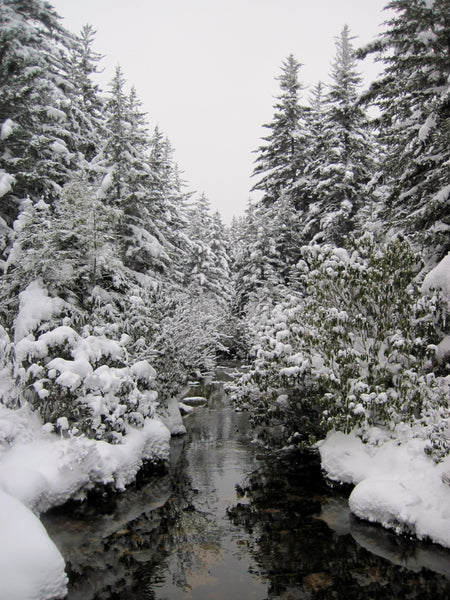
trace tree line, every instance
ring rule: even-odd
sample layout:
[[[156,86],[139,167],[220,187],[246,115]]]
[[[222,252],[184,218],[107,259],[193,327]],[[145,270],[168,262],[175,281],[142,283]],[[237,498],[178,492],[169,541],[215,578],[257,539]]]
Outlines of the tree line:
[[[223,346],[221,333],[228,311],[230,289],[228,247],[220,215],[211,213],[208,198],[189,191],[173,158],[172,145],[157,125],[151,128],[134,87],[129,87],[120,65],[105,92],[94,82],[102,57],[94,51],[95,31],[86,25],[78,36],[64,29],[51,5],[40,0],[5,0],[0,7],[0,175],[1,363],[13,386],[4,391],[2,400],[10,406],[19,406],[26,400],[50,426],[118,442],[130,423],[136,425],[156,410],[164,412],[164,402],[179,390],[188,377],[213,366],[217,352]]]
[[[442,290],[423,286],[425,275],[446,257],[450,248],[449,181],[449,14],[445,0],[390,0],[391,15],[377,41],[357,51],[347,25],[338,37],[328,85],[320,81],[308,94],[300,79],[301,65],[292,54],[282,63],[273,117],[255,157],[255,189],[260,199],[251,201],[244,216],[226,228],[206,197],[189,191],[174,160],[170,142],[157,126],[150,127],[134,87],[129,88],[120,66],[105,92],[94,82],[101,56],[93,50],[95,32],[87,25],[77,36],[64,29],[51,5],[39,0],[5,0],[0,7],[0,136],[1,366],[11,383],[1,401],[15,407],[26,400],[50,426],[113,441],[156,412],[195,374],[213,368],[218,356],[238,356],[249,361],[250,371],[235,385],[235,401],[251,410],[256,423],[268,423],[281,439],[308,443],[331,428],[414,425],[432,440],[432,451],[437,460],[448,452],[448,355],[446,349],[449,307]],[[364,91],[357,62],[371,53],[384,65],[384,72]]]
[[[448,272],[450,243],[449,178],[449,47],[450,15],[446,1],[392,0],[386,5],[390,16],[377,40],[361,49],[355,49],[349,28],[345,25],[338,37],[328,85],[319,81],[306,99],[300,76],[302,66],[292,54],[282,63],[272,121],[266,124],[267,133],[256,152],[254,188],[262,197],[249,205],[245,217],[237,223],[239,251],[234,255],[235,309],[247,327],[250,369],[234,388],[237,403],[251,411],[255,422],[280,443],[311,443],[333,428],[347,432],[357,429],[363,437],[372,426],[383,426],[394,432],[405,426],[430,440],[430,452],[438,461],[449,452],[448,315],[448,274],[429,285],[426,275],[438,264],[438,273]],[[362,90],[358,61],[371,54],[385,69],[366,90]]]

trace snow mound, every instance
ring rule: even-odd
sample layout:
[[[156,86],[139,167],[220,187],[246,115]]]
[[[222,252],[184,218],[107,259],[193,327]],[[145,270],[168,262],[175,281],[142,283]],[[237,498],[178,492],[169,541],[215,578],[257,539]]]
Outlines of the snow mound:
[[[106,442],[89,439],[83,436],[64,438],[41,429],[34,428],[34,433],[24,444],[22,438],[4,449],[0,457],[0,489],[14,496],[29,508],[38,513],[43,512],[70,499],[82,499],[88,491],[99,485],[111,484],[115,489],[122,490],[133,480],[146,459],[156,462],[169,460],[170,432],[162,422],[156,419],[145,419],[142,428],[138,429],[129,426],[127,433],[120,444],[110,444]],[[14,424],[17,411],[4,409],[3,418],[8,411],[12,423],[10,430],[18,429]],[[34,427],[30,421],[30,428]]]
[[[357,516],[372,522],[377,522],[388,528],[398,528],[400,532],[408,529],[414,532],[416,521],[416,511],[422,502],[421,497],[401,482],[396,480],[377,478],[372,477],[364,480],[355,487],[349,500],[350,511]]]
[[[179,435],[183,435],[186,433],[186,429],[183,423],[181,414],[179,406],[175,397],[168,400],[166,409],[165,409],[161,418],[164,423],[169,430],[171,434],[175,436]]]
[[[49,297],[47,291],[39,280],[35,280],[27,286],[25,290],[19,294],[20,305],[18,314],[15,320],[14,326],[16,343],[26,336],[36,328],[41,321],[47,320],[54,315],[59,313],[65,304],[63,300],[57,297]]]
[[[450,297],[450,253],[442,259],[440,263],[426,275],[422,285],[422,291],[427,292],[432,289],[440,289],[448,299]]]
[[[413,436],[412,431],[402,433],[402,439],[391,439],[388,433],[378,428],[373,428],[366,437],[369,442],[364,444],[354,431],[349,435],[339,432],[331,432],[319,447],[322,461],[322,467],[331,480],[357,484],[348,500],[351,511],[360,518],[379,523],[385,527],[416,535],[420,539],[429,539],[450,549],[450,486],[446,482],[450,474],[450,456],[437,465],[424,451],[427,445],[426,441]]]
[[[57,598],[63,598],[67,592],[67,577],[64,570],[64,561],[56,547],[49,538],[43,526],[37,517],[19,501],[6,493],[0,491],[0,529],[1,533],[0,556],[0,567],[1,597],[8,600],[49,600]]]

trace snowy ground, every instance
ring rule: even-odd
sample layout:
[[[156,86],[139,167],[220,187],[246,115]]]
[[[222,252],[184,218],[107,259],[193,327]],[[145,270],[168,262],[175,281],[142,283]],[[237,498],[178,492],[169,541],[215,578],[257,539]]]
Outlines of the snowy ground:
[[[428,539],[450,549],[450,456],[440,464],[436,464],[423,452],[427,442],[419,438],[413,436],[413,431],[406,427],[394,440],[382,429],[374,428],[367,433],[365,444],[354,432],[347,435],[340,432],[331,432],[320,446],[322,467],[330,480],[349,483],[356,485],[349,499],[350,510],[357,516],[400,532],[410,533],[421,539]]]
[[[169,451],[170,430],[158,419],[147,419],[142,429],[130,428],[122,443],[114,445],[81,437],[63,438],[56,434],[47,432],[42,427],[38,417],[25,406],[18,410],[9,410],[0,404],[0,600],[47,600],[64,597],[67,583],[63,559],[49,538],[36,515],[72,498],[82,498],[87,491],[98,485],[110,484],[120,491],[134,479],[144,460],[167,460]]]

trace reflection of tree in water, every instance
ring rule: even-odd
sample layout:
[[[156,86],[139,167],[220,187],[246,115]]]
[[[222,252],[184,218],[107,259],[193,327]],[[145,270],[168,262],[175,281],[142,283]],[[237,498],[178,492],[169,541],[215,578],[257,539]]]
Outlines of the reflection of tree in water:
[[[250,549],[257,564],[269,580],[268,598],[329,600],[335,598],[344,600],[367,600],[401,598],[424,600],[450,597],[450,579],[427,569],[410,570],[401,565],[409,564],[411,552],[417,554],[424,545],[401,537],[347,517],[347,526],[342,526],[342,511],[335,514],[333,504],[339,497],[339,493],[331,495],[322,478],[318,461],[292,457],[282,461],[273,459],[263,461],[262,466],[237,489],[245,499],[228,510],[232,522],[253,533],[254,542]],[[380,551],[374,554],[369,542],[363,547],[354,541],[359,537],[372,539],[377,546],[390,547],[391,556],[396,545],[397,564],[392,564],[389,555]],[[449,553],[443,550],[448,559]]]
[[[220,551],[213,525],[206,515],[196,510],[192,503],[195,493],[187,473],[185,456],[182,452],[179,460],[173,463],[168,474],[141,474],[135,484],[129,487],[125,493],[93,496],[86,502],[68,504],[45,515],[43,519],[49,534],[64,556],[69,577],[69,600],[134,600],[155,598],[153,587],[162,581],[162,574],[167,571],[167,562],[171,556],[171,572],[176,586],[186,587],[186,571],[201,568],[206,555]],[[179,440],[173,443],[179,444],[181,453],[183,441]]]
[[[217,559],[220,555],[220,545],[215,526],[210,517],[190,504],[183,508],[181,513],[176,509],[168,520],[161,546],[157,564],[154,565],[154,573],[150,573],[149,584],[158,584],[165,580],[168,572],[172,574],[172,581],[175,586],[184,590],[189,589],[188,574],[195,572],[206,572],[210,559]]]

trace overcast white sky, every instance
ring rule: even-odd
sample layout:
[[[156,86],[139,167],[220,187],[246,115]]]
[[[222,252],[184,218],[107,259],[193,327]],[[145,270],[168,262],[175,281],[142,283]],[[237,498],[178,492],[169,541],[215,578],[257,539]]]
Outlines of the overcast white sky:
[[[303,66],[299,78],[311,88],[319,80],[326,80],[335,50],[335,39],[346,22],[358,46],[375,38],[388,14],[382,10],[388,0],[50,0],[68,30],[77,33],[88,22],[97,31],[95,50],[104,55],[101,85],[104,90],[113,75],[115,66],[120,63],[129,84],[134,84],[152,127],[158,125],[175,147],[175,157],[191,190],[206,193],[214,209],[218,208],[227,223],[245,210],[254,181],[251,176],[256,149],[266,131],[261,125],[272,120],[274,99],[279,90],[275,77],[279,75],[282,62],[291,52]],[[377,68],[362,63],[368,82],[374,78]]]

